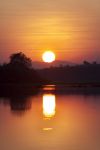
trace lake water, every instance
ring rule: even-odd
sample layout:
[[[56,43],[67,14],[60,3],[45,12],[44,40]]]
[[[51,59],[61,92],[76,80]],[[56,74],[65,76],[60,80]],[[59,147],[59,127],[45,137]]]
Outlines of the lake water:
[[[38,90],[36,94],[26,96],[16,92],[17,96],[1,96],[0,99],[0,150],[100,150],[100,96],[99,92],[95,89],[91,89],[81,88],[82,89],[60,87],[58,89],[54,86],[46,86]],[[34,94],[34,88],[33,91]]]

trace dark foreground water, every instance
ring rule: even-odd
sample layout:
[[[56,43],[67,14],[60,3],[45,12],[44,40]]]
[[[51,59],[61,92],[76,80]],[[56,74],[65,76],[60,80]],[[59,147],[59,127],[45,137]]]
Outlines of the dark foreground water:
[[[88,89],[84,88],[80,90],[81,89],[70,89],[63,87],[58,88],[57,90],[55,86],[47,86],[42,88],[35,94],[33,88],[33,95],[24,95],[20,93],[16,93],[16,97],[15,95],[4,96],[0,97],[0,150],[100,150],[100,98],[99,91],[95,89]]]

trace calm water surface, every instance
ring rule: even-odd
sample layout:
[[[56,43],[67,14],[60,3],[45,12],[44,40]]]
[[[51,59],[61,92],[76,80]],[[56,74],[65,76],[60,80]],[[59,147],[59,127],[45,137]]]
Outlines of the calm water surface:
[[[5,97],[4,96],[0,97],[0,150],[100,150],[100,95],[98,94],[89,93],[86,89],[81,92],[70,90],[62,88],[66,90],[56,90],[56,87],[51,86],[47,86],[39,90],[40,91],[36,95],[30,96],[25,96],[21,95]]]

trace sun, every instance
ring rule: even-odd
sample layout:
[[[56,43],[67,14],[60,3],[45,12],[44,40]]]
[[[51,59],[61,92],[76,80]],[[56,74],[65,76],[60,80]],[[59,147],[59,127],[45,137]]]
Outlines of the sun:
[[[50,63],[54,61],[55,61],[55,59],[56,57],[54,52],[50,51],[47,51],[43,53],[42,58],[44,62]]]

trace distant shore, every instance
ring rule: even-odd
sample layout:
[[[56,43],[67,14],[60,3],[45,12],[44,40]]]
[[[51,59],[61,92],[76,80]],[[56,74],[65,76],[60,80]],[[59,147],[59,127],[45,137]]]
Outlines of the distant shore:
[[[13,83],[6,83],[8,84],[4,83],[5,84],[1,83],[0,82],[0,87],[5,87],[3,86],[8,87],[35,87],[50,86],[54,86],[52,85],[56,86],[69,87],[100,87],[100,83],[70,83],[56,82],[48,82],[44,83],[40,84],[42,83],[35,83],[29,84],[31,83],[27,84],[29,83],[20,83],[22,84],[18,83],[19,84]]]
[[[88,95],[100,95],[100,85],[99,83],[93,84],[95,83],[91,84],[84,84],[80,83],[82,84],[77,83],[76,85],[76,83],[72,84],[73,83],[69,84],[61,84],[55,83],[57,84],[46,84],[48,85],[44,84],[41,85],[37,84],[0,84],[0,97],[24,97],[36,95],[39,93],[46,94],[44,93],[59,94],[76,94],[81,95],[79,94]]]

